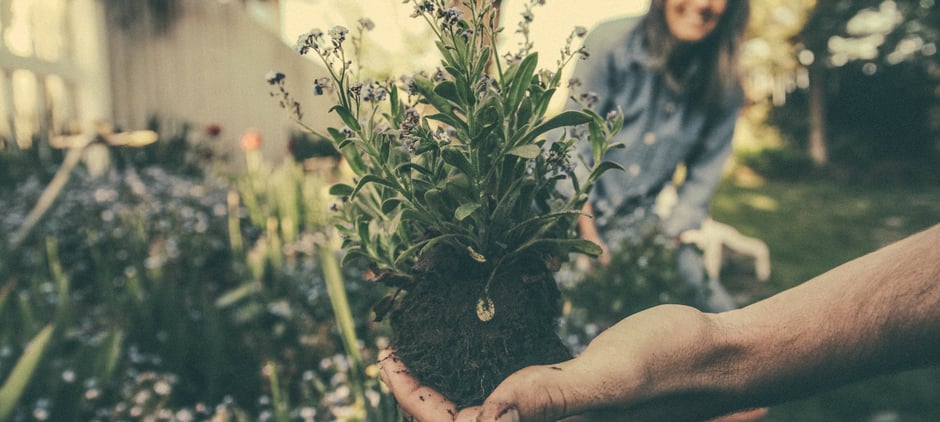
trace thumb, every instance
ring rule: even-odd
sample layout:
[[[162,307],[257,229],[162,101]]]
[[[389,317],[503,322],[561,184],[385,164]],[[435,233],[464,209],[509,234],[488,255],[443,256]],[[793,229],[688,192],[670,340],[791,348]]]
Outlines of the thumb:
[[[502,382],[485,401],[481,408],[477,421],[483,422],[498,421],[496,422],[538,421],[553,422],[580,410],[583,399],[575,386],[579,376],[571,371],[566,363],[555,365],[531,366],[516,372]]]

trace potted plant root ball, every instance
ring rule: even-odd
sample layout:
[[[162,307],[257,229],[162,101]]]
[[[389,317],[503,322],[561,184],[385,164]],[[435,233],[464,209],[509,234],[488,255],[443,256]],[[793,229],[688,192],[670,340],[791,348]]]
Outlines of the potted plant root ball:
[[[300,37],[297,48],[303,54],[318,54],[331,76],[315,82],[315,89],[336,96],[336,103],[331,109],[345,126],[328,129],[326,136],[332,139],[355,175],[350,183],[333,185],[331,193],[338,196],[337,226],[344,238],[344,266],[364,261],[369,265],[368,278],[391,287],[389,296],[375,306],[375,319],[387,318],[394,333],[390,344],[415,378],[440,392],[461,407],[479,403],[508,375],[525,366],[561,361],[571,356],[555,330],[560,311],[560,294],[553,275],[572,252],[598,256],[601,247],[577,237],[574,225],[592,182],[603,172],[618,166],[601,160],[621,122],[620,115],[600,116],[588,108],[548,114],[549,103],[559,85],[561,69],[572,59],[587,54],[570,46],[584,31],[573,31],[554,71],[538,71],[538,59],[528,43],[517,54],[501,55],[493,48],[498,32],[493,1],[464,1],[459,9],[442,0],[414,1],[415,17],[424,20],[435,35],[441,63],[438,71],[390,81],[358,81],[346,50],[358,51],[357,42],[372,23],[360,20],[356,37],[340,26],[325,33],[316,29]],[[589,158],[576,155],[574,145],[587,138],[593,147]],[[575,177],[576,159],[583,163],[583,178]],[[268,81],[279,86],[284,78],[278,73]],[[293,107],[285,93],[286,108]]]

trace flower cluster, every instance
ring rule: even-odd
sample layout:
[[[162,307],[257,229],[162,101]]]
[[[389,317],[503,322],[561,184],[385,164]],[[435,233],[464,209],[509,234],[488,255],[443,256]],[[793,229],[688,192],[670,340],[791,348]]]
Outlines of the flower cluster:
[[[289,111],[292,117],[300,121],[303,117],[301,105],[289,92],[285,86],[285,80],[286,76],[280,72],[272,70],[265,75],[265,81],[275,89],[269,92],[270,97],[278,98],[279,107]]]
[[[621,122],[605,119],[587,108],[548,116],[548,104],[560,81],[561,68],[581,51],[568,48],[555,71],[538,72],[538,57],[527,45],[514,59],[504,63],[495,49],[497,33],[494,2],[463,1],[461,10],[442,0],[406,0],[414,5],[414,17],[423,18],[435,34],[443,65],[430,74],[419,73],[396,81],[353,81],[356,68],[346,58],[342,44],[347,32],[340,26],[329,32],[333,47],[324,50],[324,35],[316,30],[299,37],[298,52],[316,51],[328,69],[337,101],[332,108],[344,125],[340,128],[328,128],[326,136],[334,141],[354,173],[353,184],[336,183],[330,192],[344,200],[337,203],[338,226],[344,238],[345,262],[365,258],[378,274],[398,274],[394,280],[406,279],[421,269],[421,258],[436,248],[446,247],[465,253],[493,276],[523,257],[567,257],[570,252],[598,254],[598,246],[576,238],[572,227],[592,182],[602,173],[617,166],[600,159]],[[575,180],[573,169],[577,159],[573,145],[583,137],[593,145],[587,180]],[[530,8],[544,1],[533,0],[523,20],[527,26],[532,19]],[[493,308],[485,305],[480,318],[492,317]],[[576,28],[570,41],[584,35],[584,28]],[[550,134],[560,134],[562,138],[549,141]],[[560,188],[558,184],[570,184],[574,189]],[[489,304],[485,290],[481,304]],[[585,129],[571,133],[567,129],[576,127]],[[362,30],[372,27],[359,21]],[[327,83],[318,81],[315,86],[323,88]]]
[[[313,29],[305,33],[300,35],[295,46],[296,51],[301,55],[306,55],[311,50],[318,52],[320,51],[320,43],[323,37],[323,32],[319,29]]]

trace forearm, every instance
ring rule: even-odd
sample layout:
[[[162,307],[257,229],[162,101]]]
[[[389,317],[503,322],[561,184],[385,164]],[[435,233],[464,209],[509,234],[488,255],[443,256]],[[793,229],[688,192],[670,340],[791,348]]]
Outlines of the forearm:
[[[764,405],[808,395],[850,382],[888,372],[940,362],[940,225],[827,272],[803,284],[745,308],[710,317],[720,332],[713,337],[722,339],[721,349],[727,352],[703,369],[724,373],[730,382],[725,392],[738,402],[747,405]]]
[[[689,307],[674,305],[659,306],[630,316],[597,336],[579,357],[560,364],[525,368],[502,383],[484,405],[481,420],[492,420],[511,411],[525,421],[550,421],[562,416],[583,414],[597,420],[646,420],[695,421],[750,408],[763,407],[889,371],[940,362],[940,225],[825,273],[801,285],[742,309],[716,314],[706,314]]]

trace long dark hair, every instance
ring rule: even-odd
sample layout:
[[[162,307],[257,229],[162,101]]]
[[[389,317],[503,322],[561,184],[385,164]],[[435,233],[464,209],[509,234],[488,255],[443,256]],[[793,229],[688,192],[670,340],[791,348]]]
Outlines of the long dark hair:
[[[706,106],[721,105],[730,92],[741,90],[741,72],[738,62],[739,53],[749,15],[749,0],[727,0],[727,6],[715,29],[702,41],[689,45],[682,45],[672,36],[665,18],[665,0],[652,0],[649,11],[643,20],[642,27],[650,60],[649,65],[652,69],[660,71],[669,86],[697,102]],[[689,75],[688,71],[693,64],[698,67],[694,75]]]

